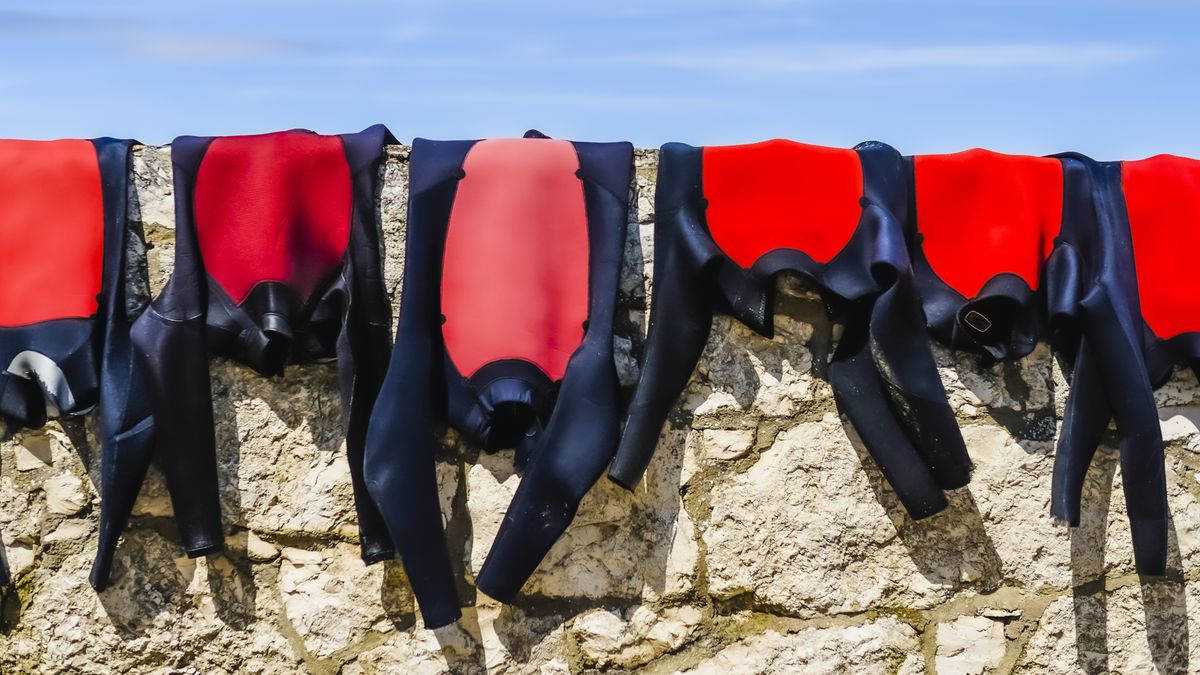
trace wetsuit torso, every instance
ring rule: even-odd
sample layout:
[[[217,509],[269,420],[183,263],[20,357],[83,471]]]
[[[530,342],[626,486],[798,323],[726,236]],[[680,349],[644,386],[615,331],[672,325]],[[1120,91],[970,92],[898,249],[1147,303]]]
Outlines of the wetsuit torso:
[[[940,342],[953,348],[970,350],[997,360],[1026,356],[1046,333],[1044,294],[1040,292],[1044,267],[1058,236],[1063,218],[1063,169],[1059,159],[998,154],[980,149],[949,155],[926,155],[907,158],[913,184],[910,218],[916,228],[919,245],[915,247],[914,269],[929,329]]]
[[[393,357],[370,427],[366,453],[366,481],[400,552],[427,628],[448,624],[460,616],[459,601],[444,536],[437,492],[434,456],[436,427],[445,421],[483,449],[514,448],[525,472],[475,585],[493,598],[510,602],[573,518],[581,498],[600,476],[615,450],[618,431],[618,386],[614,362],[612,329],[632,170],[632,146],[626,143],[582,143],[548,139],[532,132],[522,139],[443,142],[415,139],[410,163],[410,194],[403,294]]]
[[[50,416],[81,415],[103,401],[101,420],[102,445],[110,452],[117,431],[128,414],[140,415],[137,388],[130,388],[130,363],[125,298],[126,195],[131,140],[106,139],[39,142],[0,140],[0,416],[8,428],[40,428]],[[8,573],[0,553],[0,587],[8,582]]]
[[[653,303],[642,371],[610,478],[631,488],[644,473],[669,411],[691,375],[703,350],[715,310],[728,313],[764,336],[771,337],[775,276],[786,271],[804,276],[821,292],[831,317],[843,324],[844,330],[828,370],[838,406],[849,419],[909,513],[917,519],[937,512],[948,504],[942,490],[961,487],[969,481],[970,463],[929,347],[914,288],[903,220],[907,198],[900,154],[882,143],[865,143],[850,151],[777,140],[751,145],[701,148],[672,143],[662,147],[657,188]]]
[[[172,143],[176,205],[175,270],[163,291],[133,326],[133,339],[144,384],[153,402],[154,446],[163,466],[185,549],[191,557],[214,552],[223,547],[207,354],[221,354],[267,375],[279,374],[286,364],[337,359],[347,438],[347,449],[358,511],[362,554],[368,564],[393,557],[392,544],[362,485],[362,447],[370,412],[388,360],[390,308],[383,285],[376,217],[376,193],[386,144],[396,142],[382,125],[358,133],[330,137],[297,130],[257,136],[209,138],[181,137]],[[122,457],[120,479],[126,499],[111,510],[111,529],[118,533],[128,518],[151,453]],[[100,588],[107,582],[107,565],[116,542],[115,535],[100,550],[92,582]]]

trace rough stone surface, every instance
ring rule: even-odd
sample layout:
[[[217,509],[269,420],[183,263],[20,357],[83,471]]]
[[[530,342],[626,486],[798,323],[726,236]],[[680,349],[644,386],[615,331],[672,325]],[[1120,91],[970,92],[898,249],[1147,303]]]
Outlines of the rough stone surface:
[[[913,672],[913,663],[906,657],[919,649],[914,628],[891,618],[859,625],[803,629],[791,634],[781,634],[774,629],[755,635],[728,646],[710,658],[685,671],[690,675],[742,675],[793,672],[839,674],[844,673],[882,674],[897,672]]]
[[[995,668],[1004,656],[1006,644],[1003,624],[990,618],[982,617],[960,617],[940,625],[937,630],[937,648],[935,664],[938,675],[978,675]]]
[[[667,426],[645,480],[631,494],[603,480],[584,501],[574,524],[512,606],[499,605],[471,587],[519,478],[510,452],[479,453],[448,432],[438,445],[438,481],[452,551],[463,572],[464,619],[453,627],[425,630],[399,564],[361,565],[333,365],[292,367],[281,377],[266,379],[241,366],[215,358],[211,367],[228,552],[194,561],[183,556],[161,475],[152,470],[116,559],[113,587],[98,596],[86,583],[96,539],[98,456],[95,416],[57,421],[38,431],[10,431],[0,438],[0,530],[16,585],[0,597],[0,672],[92,673],[575,673],[600,671],[668,673],[815,673],[1200,672],[1200,477],[1200,389],[1191,373],[1181,373],[1157,393],[1164,429],[1172,523],[1170,574],[1165,580],[1140,580],[1134,573],[1117,453],[1104,447],[1088,477],[1081,528],[1054,524],[1047,511],[1056,428],[1067,395],[1065,378],[1045,346],[1018,362],[983,368],[970,357],[936,349],[941,374],[976,465],[971,485],[953,494],[949,511],[918,523],[909,519],[835,409],[824,366],[839,334],[804,283],[781,280],[774,340],[764,340],[726,316],[716,319],[704,357]],[[623,387],[636,382],[652,287],[655,153],[639,151],[620,293],[616,362]],[[160,288],[173,267],[173,201],[169,150],[146,147],[135,152],[131,218],[140,237],[129,248],[150,279],[131,288],[131,310]],[[408,149],[390,148],[379,210],[388,292],[398,299],[402,279]]]

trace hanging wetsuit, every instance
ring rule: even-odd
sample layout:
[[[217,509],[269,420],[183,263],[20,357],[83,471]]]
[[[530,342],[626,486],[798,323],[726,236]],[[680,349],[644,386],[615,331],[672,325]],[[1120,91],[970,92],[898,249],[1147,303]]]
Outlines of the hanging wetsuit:
[[[531,132],[522,139],[442,142],[416,139],[412,148],[404,285],[394,353],[369,429],[365,465],[368,489],[380,509],[400,553],[427,627],[446,625],[460,616],[459,601],[444,536],[435,473],[436,427],[445,421],[483,449],[515,448],[524,475],[475,584],[479,590],[509,603],[571,521],[581,500],[610,461],[618,438],[618,385],[614,361],[612,331],[632,172],[632,146],[627,143],[571,143]]]
[[[1152,389],[1168,381],[1177,363],[1197,369],[1200,364],[1200,305],[1196,285],[1187,279],[1191,253],[1200,245],[1200,161],[1163,155],[1143,161],[1103,163],[1077,158],[1090,180],[1090,190],[1078,190],[1095,204],[1095,226],[1108,243],[1082,262],[1073,262],[1050,274],[1075,281],[1089,263],[1104,279],[1103,293],[1064,284],[1070,291],[1059,295],[1055,318],[1082,335],[1066,346],[1073,363],[1071,387],[1055,462],[1051,513],[1077,526],[1085,475],[1110,419],[1116,421],[1122,480],[1131,529],[1136,569],[1141,575],[1165,575],[1169,516],[1161,428]],[[1076,299],[1079,309],[1073,312],[1068,307]]]
[[[145,400],[132,380],[125,288],[126,213],[130,147],[135,141],[106,139],[43,142],[0,140],[0,369],[0,416],[7,428],[40,428],[50,416],[81,415],[101,403],[101,439],[105,455],[127,440],[119,435],[128,419],[140,419],[145,413]],[[10,582],[0,540],[0,587]]]
[[[382,125],[355,134],[327,136],[299,130],[255,136],[176,139],[172,145],[176,207],[175,266],[167,286],[133,326],[132,336],[143,381],[153,404],[154,450],[116,456],[113,482],[117,491],[104,503],[101,546],[91,580],[96,587],[104,588],[117,538],[127,521],[152,454],[162,463],[186,554],[196,557],[223,549],[208,354],[215,353],[245,364],[268,376],[281,373],[286,364],[337,359],[350,466],[358,513],[363,559],[369,563],[392,558],[393,548],[381,521],[363,490],[362,449],[369,415],[388,360],[390,309],[382,281],[375,198],[385,145],[396,141]]]
[[[709,333],[714,311],[728,313],[765,337],[772,337],[775,276],[782,272],[800,273],[820,290],[831,318],[845,326],[828,371],[837,403],[912,517],[923,518],[941,510],[948,504],[943,490],[961,487],[969,481],[970,462],[934,363],[914,289],[903,218],[907,198],[900,154],[882,143],[865,143],[850,151],[776,140],[752,145],[698,148],[680,144],[666,144],[661,150],[657,189],[653,300],[642,372],[610,478],[628,489],[637,483],[647,466],[668,413],[695,368]]]
[[[1141,571],[1158,570],[1156,532],[1166,522],[1140,523],[1158,520],[1165,511],[1145,505],[1146,486],[1161,481],[1161,443],[1153,397],[1144,371],[1137,303],[1128,242],[1128,228],[1110,227],[1098,215],[1104,200],[1094,198],[1095,163],[1083,156],[1029,157],[974,150],[954,154],[906,157],[911,189],[910,215],[918,232],[914,266],[931,334],[945,345],[978,353],[988,362],[1026,356],[1042,338],[1050,338],[1071,369],[1071,388],[1059,442],[1051,513],[1077,526],[1083,476],[1110,418],[1115,416],[1121,441],[1127,503],[1135,519],[1134,538]],[[1097,362],[1113,364],[1112,368],[1097,368]]]

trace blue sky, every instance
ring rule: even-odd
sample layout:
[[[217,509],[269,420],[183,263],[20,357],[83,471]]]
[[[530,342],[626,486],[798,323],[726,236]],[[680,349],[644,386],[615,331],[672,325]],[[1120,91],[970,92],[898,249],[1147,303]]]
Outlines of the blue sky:
[[[516,135],[531,127],[578,140],[630,140],[643,147],[674,140],[700,144],[747,142],[776,136],[843,147],[867,139],[884,140],[906,153],[949,151],[977,146],[1012,152],[1081,151],[1101,159],[1134,158],[1167,151],[1200,157],[1200,7],[1195,3],[1152,0],[1113,2],[930,0],[916,2],[839,0],[663,0],[461,2],[348,0],[325,3],[277,0],[23,2],[0,0],[0,137],[48,138],[117,135],[163,144],[178,134],[253,133],[301,126],[336,134],[384,121],[398,137],[464,138]]]

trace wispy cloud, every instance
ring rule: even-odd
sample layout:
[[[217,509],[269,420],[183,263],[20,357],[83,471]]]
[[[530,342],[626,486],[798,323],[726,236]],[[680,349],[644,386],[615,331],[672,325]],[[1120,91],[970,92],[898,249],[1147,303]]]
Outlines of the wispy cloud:
[[[234,35],[212,34],[208,35],[171,35],[143,36],[136,40],[121,42],[119,48],[124,52],[134,57],[163,63],[208,65],[266,61],[302,55],[308,57],[321,50],[321,46],[310,42],[272,38],[254,35]]]
[[[1008,44],[920,46],[884,46],[860,44],[817,45],[793,47],[755,47],[736,49],[679,50],[630,54],[619,59],[630,65],[743,74],[808,74],[935,69],[974,70],[1028,69],[1033,68],[1084,69],[1126,64],[1150,58],[1157,53],[1156,49],[1135,45],[1087,43],[1083,44]]]
[[[675,106],[694,106],[725,107],[729,103],[727,99],[703,96],[680,96],[599,91],[590,92],[566,91],[550,87],[542,90],[428,90],[407,92],[403,95],[389,94],[379,94],[377,99],[410,102],[414,95],[442,104],[449,103],[505,106],[510,107],[542,107],[549,106],[582,107],[592,109],[644,110]]]
[[[293,56],[310,56],[320,53],[323,46],[312,41],[284,38],[254,32],[241,33],[164,29],[136,18],[110,13],[105,15],[82,13],[68,15],[43,11],[13,10],[0,10],[0,35],[14,39],[25,37],[49,42],[62,41],[75,45],[86,44],[109,53],[154,62],[178,64],[218,64],[272,60]]]
[[[401,67],[487,72],[508,71],[557,71],[622,68],[644,72],[648,70],[675,70],[747,78],[770,76],[813,76],[844,73],[970,71],[1088,70],[1135,63],[1152,59],[1160,53],[1157,48],[1139,45],[1111,43],[1048,44],[1026,43],[963,45],[881,45],[852,43],[766,46],[736,48],[702,47],[608,54],[576,54],[568,46],[542,43],[500,47],[471,52],[391,54],[344,52],[306,60],[313,66],[362,69]]]

